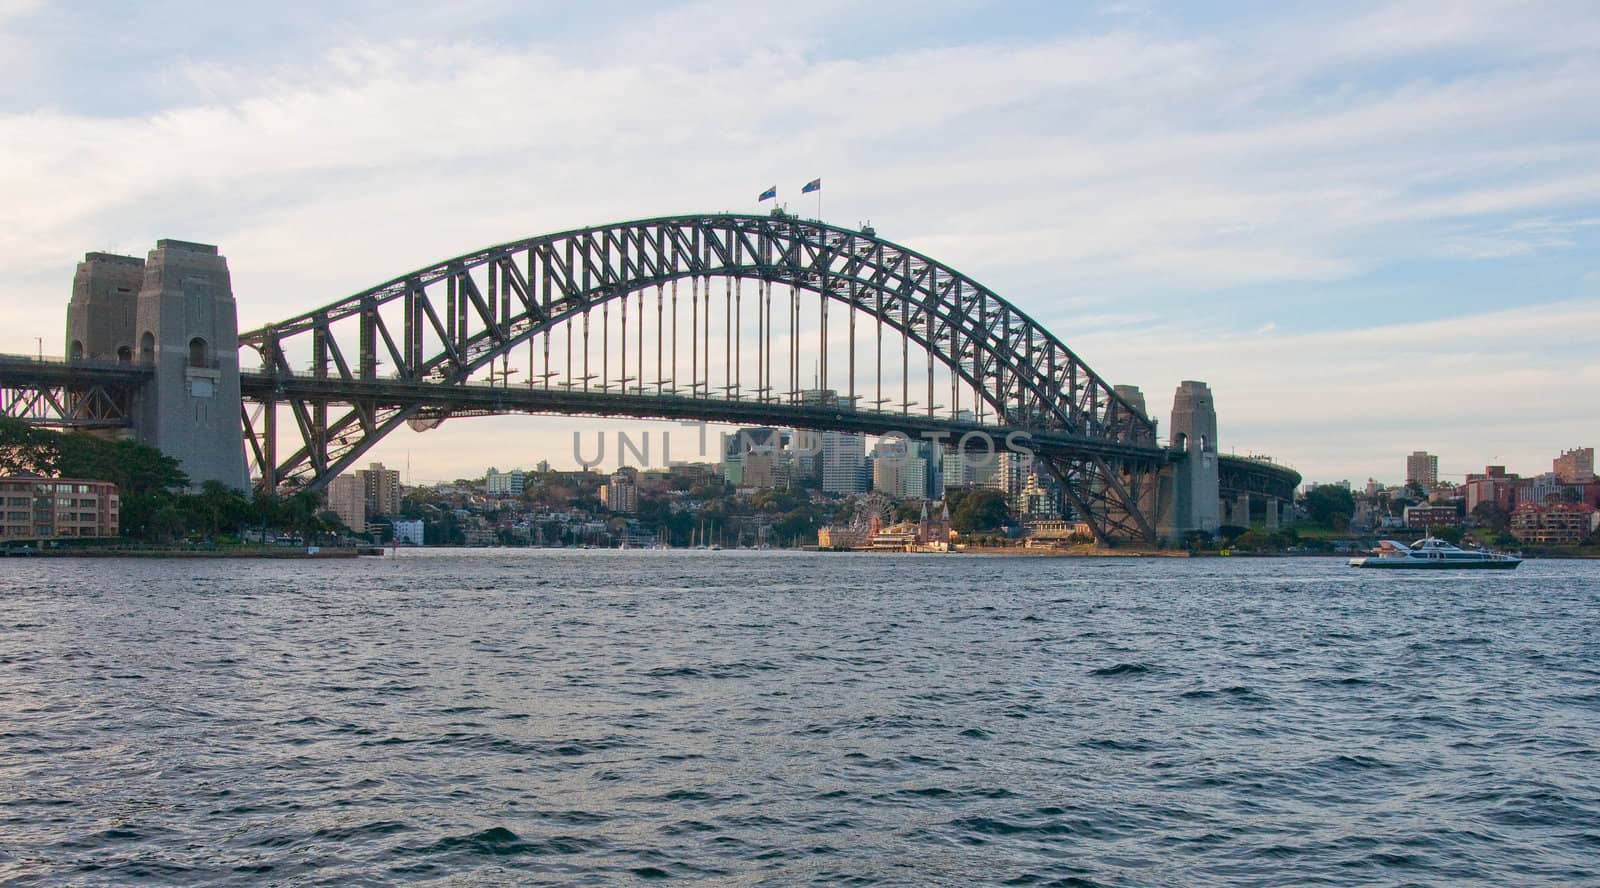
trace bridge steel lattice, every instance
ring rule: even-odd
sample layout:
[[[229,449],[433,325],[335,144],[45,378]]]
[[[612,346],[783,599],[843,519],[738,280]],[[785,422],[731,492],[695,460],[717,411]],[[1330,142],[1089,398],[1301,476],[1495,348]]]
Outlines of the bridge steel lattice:
[[[781,423],[824,430],[871,431],[980,428],[1025,431],[1071,507],[1101,539],[1155,539],[1156,479],[1162,467],[1184,457],[1157,444],[1156,426],[1044,327],[983,285],[936,260],[878,237],[870,228],[855,231],[778,213],[768,216],[721,214],[657,218],[568,231],[495,246],[425,267],[311,312],[240,335],[240,345],[260,355],[260,371],[241,369],[247,454],[264,486],[320,488],[403,423],[423,428],[457,414],[548,412]],[[876,338],[874,370],[860,353],[858,321]],[[913,344],[926,355],[926,392],[919,367],[914,391],[909,355]],[[527,377],[513,386],[511,358],[527,349]],[[815,300],[815,329],[806,332],[799,293]],[[898,345],[900,397],[884,396],[885,378],[893,376]],[[884,372],[884,331],[891,335],[890,371]],[[840,327],[848,328],[848,348],[839,355]],[[690,307],[688,329],[679,329],[683,307]],[[830,306],[847,317],[829,321]]]
[[[153,374],[149,367],[136,364],[111,362],[44,360],[11,355],[0,355],[0,416],[23,420],[38,426],[80,430],[124,428],[132,424],[133,401],[138,390]]]

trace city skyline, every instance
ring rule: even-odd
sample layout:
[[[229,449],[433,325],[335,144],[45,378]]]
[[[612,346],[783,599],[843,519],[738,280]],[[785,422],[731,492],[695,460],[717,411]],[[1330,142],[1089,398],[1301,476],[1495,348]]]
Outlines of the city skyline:
[[[160,40],[140,38],[168,25],[163,6],[96,13],[113,42],[74,28],[71,11],[17,2],[0,6],[0,133],[8,147],[0,268],[7,275],[0,351],[59,354],[72,266],[87,248],[140,254],[158,236],[217,242],[229,260],[243,329],[313,307],[428,262],[504,240],[591,223],[693,210],[755,210],[756,193],[774,181],[794,212],[813,212],[800,184],[826,179],[828,221],[849,225],[871,219],[883,236],[955,265],[1030,312],[1111,382],[1140,385],[1162,429],[1179,380],[1205,379],[1216,394],[1222,451],[1269,453],[1313,479],[1394,479],[1402,456],[1419,448],[1438,455],[1446,481],[1495,463],[1528,473],[1567,447],[1593,445],[1597,426],[1586,399],[1600,377],[1591,334],[1600,318],[1600,182],[1588,165],[1600,136],[1591,108],[1600,100],[1596,26],[1581,4],[1477,5],[1448,11],[1378,4],[1323,18],[1259,7],[1227,16],[1105,5],[1070,15],[1040,4],[997,15],[947,4],[917,7],[918,26],[905,33],[899,5],[742,10],[699,4],[641,13],[620,26],[576,16],[542,39],[500,39],[511,8],[484,2],[449,20],[406,7],[336,4],[331,24],[268,16],[257,37],[234,36],[235,11],[189,11],[190,27]],[[567,464],[573,430],[675,428],[674,424],[550,417],[453,420],[425,436],[402,430],[362,457],[443,481],[491,465]],[[432,60],[426,75],[407,66],[416,55]]]

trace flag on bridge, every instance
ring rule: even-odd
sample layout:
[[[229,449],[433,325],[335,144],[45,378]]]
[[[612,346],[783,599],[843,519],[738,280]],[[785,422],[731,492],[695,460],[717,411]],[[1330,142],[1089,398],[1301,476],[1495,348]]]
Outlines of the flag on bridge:
[[[775,199],[777,195],[777,190],[775,184],[762,192],[758,198],[758,203],[771,199]]]
[[[817,178],[805,184],[801,189],[801,193],[804,194],[821,191],[820,190],[822,186],[821,179]]]

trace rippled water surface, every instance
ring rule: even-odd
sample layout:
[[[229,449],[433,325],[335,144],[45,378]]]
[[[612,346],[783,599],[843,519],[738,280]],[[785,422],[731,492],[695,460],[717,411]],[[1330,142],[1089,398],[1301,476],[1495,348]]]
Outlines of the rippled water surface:
[[[1600,885],[1600,562],[1530,562],[1514,573],[1409,576],[1350,570],[1334,559],[1073,559],[511,550],[333,562],[0,560],[0,884],[619,884],[698,879],[720,884],[1322,885]]]

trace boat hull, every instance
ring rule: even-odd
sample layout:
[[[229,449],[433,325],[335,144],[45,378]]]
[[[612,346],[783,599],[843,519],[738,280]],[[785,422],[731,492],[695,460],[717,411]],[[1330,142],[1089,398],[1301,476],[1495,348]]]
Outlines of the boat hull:
[[[1469,561],[1431,561],[1393,558],[1370,558],[1350,561],[1350,566],[1356,568],[1394,570],[1510,570],[1520,566],[1521,560]]]

